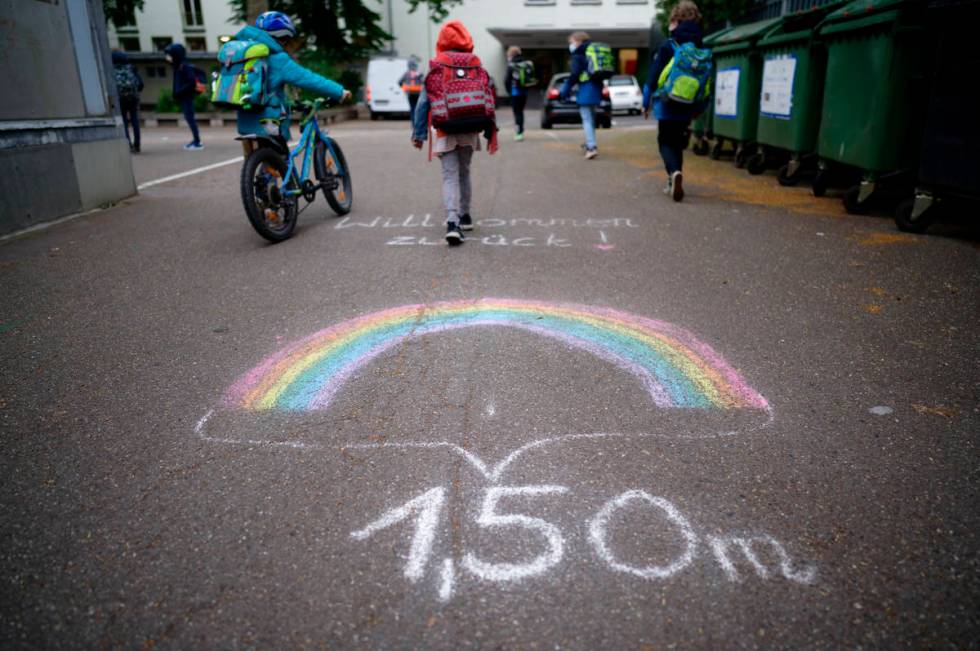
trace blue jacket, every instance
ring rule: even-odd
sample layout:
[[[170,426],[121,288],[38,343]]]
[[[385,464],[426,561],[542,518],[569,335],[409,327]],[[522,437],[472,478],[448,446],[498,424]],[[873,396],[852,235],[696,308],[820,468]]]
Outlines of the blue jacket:
[[[429,134],[429,116],[431,104],[428,98],[424,85],[413,116],[412,140],[425,142]]]
[[[566,80],[560,92],[561,98],[569,98],[573,87],[578,86],[576,101],[579,106],[595,106],[601,104],[603,85],[601,81],[591,81],[579,82],[581,74],[588,71],[588,62],[585,54],[589,41],[578,47],[572,55],[570,75]]]
[[[196,85],[197,79],[194,66],[186,62],[186,50],[182,44],[171,44],[165,48],[164,53],[170,56],[173,73],[172,94],[175,100],[193,99],[196,95]]]
[[[246,26],[235,35],[234,39],[259,42],[269,47],[270,53],[268,60],[269,73],[268,82],[269,95],[273,98],[271,104],[259,111],[238,111],[238,133],[245,135],[251,134],[268,135],[261,122],[262,119],[281,120],[279,133],[288,139],[289,131],[290,104],[286,91],[286,85],[296,86],[334,101],[341,100],[345,89],[339,84],[323,77],[301,66],[286,52],[276,39],[263,30],[253,26]]]
[[[654,117],[659,120],[688,121],[702,112],[707,106],[709,99],[691,106],[662,100],[657,94],[659,79],[663,71],[673,58],[673,48],[670,41],[674,41],[679,45],[690,42],[694,43],[699,48],[703,47],[702,30],[696,21],[683,21],[669,34],[669,40],[663,42],[656,52],[652,60],[644,90],[643,104],[645,109],[649,109],[653,105]]]

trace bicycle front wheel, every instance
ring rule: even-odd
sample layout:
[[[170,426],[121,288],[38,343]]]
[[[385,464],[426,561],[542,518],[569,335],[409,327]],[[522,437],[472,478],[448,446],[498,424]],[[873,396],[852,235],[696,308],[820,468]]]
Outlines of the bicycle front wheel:
[[[353,198],[351,176],[350,170],[342,150],[335,140],[327,137],[328,144],[322,141],[317,143],[315,151],[315,171],[318,179],[322,185],[327,202],[336,214],[342,216],[347,214],[351,211]]]
[[[251,153],[246,160],[242,170],[241,183],[241,192],[245,210],[250,222],[255,230],[263,237],[272,242],[280,242],[292,236],[298,217],[298,204],[296,198],[285,196],[285,188],[296,184],[286,183],[284,177],[287,170],[286,163],[278,153],[269,148],[262,148]]]

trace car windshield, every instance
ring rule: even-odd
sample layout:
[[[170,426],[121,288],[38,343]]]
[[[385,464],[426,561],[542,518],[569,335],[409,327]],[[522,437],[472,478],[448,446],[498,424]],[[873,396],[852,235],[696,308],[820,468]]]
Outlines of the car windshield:
[[[551,86],[555,88],[560,87],[565,81],[568,76],[567,74],[565,75],[561,75],[557,76],[552,79]]]
[[[624,76],[613,77],[610,81],[610,86],[631,86],[635,83],[632,77]]]

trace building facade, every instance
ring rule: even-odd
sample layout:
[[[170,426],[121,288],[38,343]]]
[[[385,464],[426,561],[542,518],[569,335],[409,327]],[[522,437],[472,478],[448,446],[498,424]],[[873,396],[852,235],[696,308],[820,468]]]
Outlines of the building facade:
[[[620,64],[620,73],[635,74],[642,73],[648,65],[651,30],[656,9],[655,0],[466,0],[463,4],[452,9],[449,19],[461,20],[472,33],[475,43],[475,51],[493,77],[501,84],[506,70],[506,48],[513,45],[521,47],[526,57],[535,61],[542,81],[546,81],[553,73],[567,70],[568,61],[567,38],[572,31],[582,30],[588,32],[593,39],[609,43],[616,51]],[[427,62],[433,55],[439,27],[429,21],[423,9],[410,14],[405,0],[383,0],[386,29],[394,35],[393,52],[400,56],[416,56]],[[502,95],[507,90],[499,88]]]
[[[146,85],[141,99],[145,107],[157,103],[161,91],[171,88],[171,72],[162,55],[163,48],[172,43],[182,43],[188,51],[188,59],[204,69],[211,68],[222,43],[230,38],[245,24],[234,18],[228,0],[147,0],[142,10],[136,13],[134,24],[120,27],[109,25],[109,41],[112,48],[127,52]]]
[[[115,202],[136,192],[129,150],[118,109],[101,0],[72,0],[68,2],[25,2],[21,0],[0,0],[0,39],[6,56],[0,57],[0,75],[8,89],[0,102],[0,195],[0,234],[18,231],[52,219]]]

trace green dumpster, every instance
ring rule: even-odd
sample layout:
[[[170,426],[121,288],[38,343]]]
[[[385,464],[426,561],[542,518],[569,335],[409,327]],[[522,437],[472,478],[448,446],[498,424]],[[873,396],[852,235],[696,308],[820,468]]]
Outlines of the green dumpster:
[[[820,120],[820,111],[826,62],[826,51],[815,37],[814,29],[826,16],[840,7],[842,3],[838,2],[788,16],[759,40],[756,47],[762,58],[762,75],[757,132],[758,150],[746,162],[750,173],[757,174],[765,171],[776,149],[781,152],[779,158],[785,161],[788,153],[788,161],[781,167],[777,178],[782,185],[794,185],[799,181],[803,167],[803,156],[815,153]]]
[[[719,37],[713,49],[713,56],[716,70],[712,127],[716,142],[712,152],[713,159],[721,156],[725,141],[732,141],[736,147],[735,162],[737,167],[744,167],[748,156],[748,145],[755,142],[758,117],[759,95],[761,80],[762,60],[755,48],[756,42],[783,19],[775,18],[736,27]]]
[[[863,181],[845,192],[844,203],[848,212],[864,212],[883,179],[896,179],[896,173],[914,169],[918,139],[908,135],[920,132],[926,97],[924,67],[931,59],[932,46],[924,27],[924,3],[917,0],[857,0],[846,5],[828,16],[818,29],[820,39],[826,44],[828,55],[822,117],[817,143],[820,171],[814,182],[814,193],[819,196],[826,191],[831,165],[835,163],[861,170]],[[977,71],[963,71],[966,76]]]
[[[712,136],[711,131],[711,124],[713,108],[713,102],[709,102],[707,109],[692,122],[691,130],[694,137],[692,148],[693,153],[700,156],[706,155],[710,148],[709,141]],[[731,31],[732,27],[728,27],[715,32],[703,39],[704,46],[707,48],[713,48],[719,37]],[[711,87],[713,93],[714,83],[714,74],[712,74]]]

